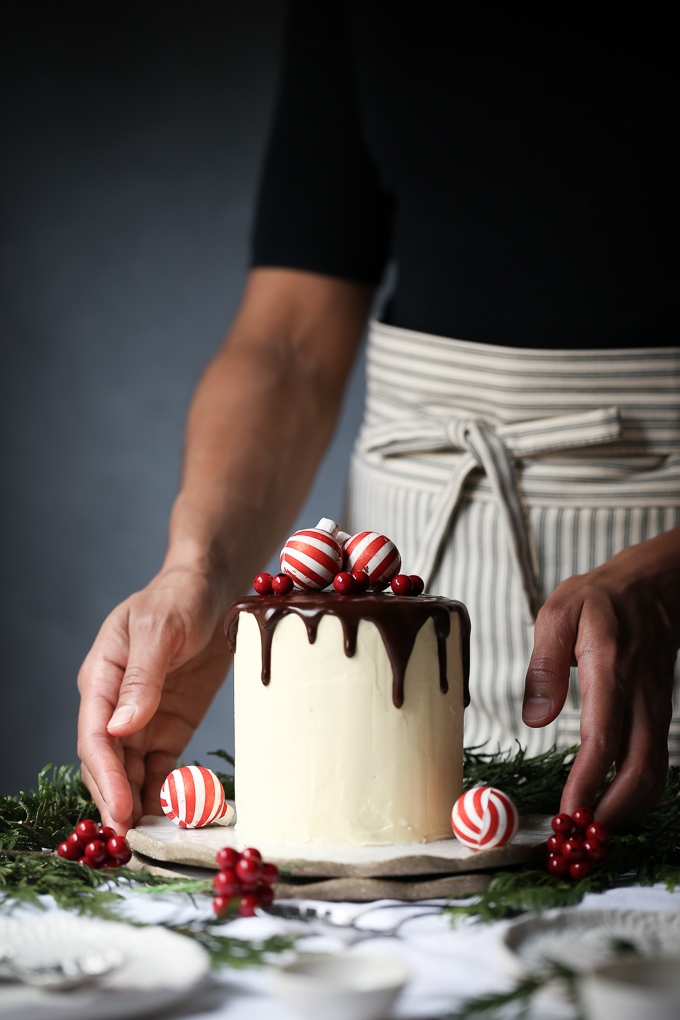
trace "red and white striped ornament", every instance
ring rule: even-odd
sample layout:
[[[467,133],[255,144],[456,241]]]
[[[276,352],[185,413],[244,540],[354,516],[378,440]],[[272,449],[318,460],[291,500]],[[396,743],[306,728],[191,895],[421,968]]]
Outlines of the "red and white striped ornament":
[[[281,571],[292,578],[296,590],[320,590],[332,583],[335,576],[342,568],[342,549],[337,537],[339,533],[338,525],[330,519],[323,518],[315,528],[298,531],[287,540],[282,550],[280,560]]]
[[[470,790],[457,799],[452,811],[452,827],[455,835],[466,847],[476,850],[486,850],[502,846],[513,838],[519,828],[519,814],[515,805],[509,796],[497,788],[489,787],[479,787]]]
[[[160,802],[164,813],[181,828],[196,828],[212,824],[227,824],[233,815],[233,810],[226,800],[221,782],[212,770],[201,766],[183,766],[172,771],[167,777],[161,789]]]
[[[345,568],[348,572],[365,571],[369,577],[369,590],[382,590],[399,573],[401,566],[401,556],[394,543],[388,537],[372,532],[362,532],[350,537],[345,543],[343,548]]]

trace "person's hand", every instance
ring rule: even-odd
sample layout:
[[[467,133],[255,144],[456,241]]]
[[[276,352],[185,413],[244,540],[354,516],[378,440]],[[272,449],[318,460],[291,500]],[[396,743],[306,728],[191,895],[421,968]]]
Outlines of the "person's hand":
[[[144,589],[123,602],[107,617],[80,671],[78,681],[81,698],[78,750],[82,775],[100,811],[103,823],[124,834],[143,814],[161,814],[159,792],[166,775],[176,766],[177,758],[191,738],[226,675],[231,657],[223,631],[224,599],[209,576],[192,568],[176,568],[162,572]]]
[[[534,648],[526,679],[523,718],[528,726],[543,726],[556,719],[567,697],[570,666],[577,665],[583,704],[581,720],[581,744],[562,797],[561,810],[570,814],[576,807],[592,805],[611,765],[616,764],[616,777],[597,804],[596,817],[614,827],[621,826],[652,805],[664,791],[668,762],[667,741],[671,717],[674,666],[680,641],[680,528],[625,550],[587,574],[573,577],[560,584],[539,612],[536,624]]]

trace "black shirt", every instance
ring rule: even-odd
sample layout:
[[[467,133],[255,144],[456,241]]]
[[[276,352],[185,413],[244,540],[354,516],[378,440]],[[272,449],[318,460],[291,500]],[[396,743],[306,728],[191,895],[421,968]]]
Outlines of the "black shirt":
[[[397,283],[385,317],[395,325],[445,336],[504,345],[567,348],[676,345],[677,226],[672,223],[675,185],[671,160],[673,124],[671,25],[610,8],[599,15],[586,8],[534,7],[535,14],[468,12],[454,3],[291,0],[281,89],[262,180],[254,235],[253,264],[297,268],[376,285],[390,256],[397,262]]]

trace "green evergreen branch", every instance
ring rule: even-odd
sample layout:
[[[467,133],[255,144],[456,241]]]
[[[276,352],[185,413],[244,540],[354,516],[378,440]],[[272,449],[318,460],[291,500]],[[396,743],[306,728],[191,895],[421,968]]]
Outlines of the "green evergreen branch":
[[[122,868],[105,874],[56,857],[52,852],[84,817],[97,819],[96,807],[74,766],[45,767],[39,775],[37,791],[22,792],[16,797],[0,796],[0,904],[15,899],[40,905],[40,896],[51,895],[59,907],[100,917],[117,918],[115,907],[121,901],[115,885],[133,883],[137,892],[180,892],[192,895],[207,892],[210,884],[203,880],[168,878]],[[536,912],[577,903],[587,891],[600,891],[620,883],[623,878],[637,878],[643,885],[663,881],[670,891],[680,885],[680,768],[670,769],[666,791],[660,803],[646,815],[633,833],[610,839],[610,857],[588,878],[579,883],[567,882],[538,869],[520,868],[495,874],[488,889],[467,905],[446,907],[453,920],[469,916],[491,921],[529,910]],[[520,746],[515,754],[489,754],[475,748],[465,750],[465,789],[478,784],[499,786],[513,798],[522,813],[553,813],[558,810],[561,792],[577,748],[550,751],[531,759]],[[249,943],[208,934],[204,925],[199,939],[209,942],[214,959],[238,967],[264,961],[268,953],[281,952],[293,942],[270,940],[261,951]],[[218,773],[228,795],[233,798],[233,774]],[[234,759],[224,750],[210,752],[233,767]],[[186,931],[198,938],[198,927]],[[517,991],[518,1003],[524,993]]]
[[[514,753],[505,752],[488,753],[474,747],[464,749],[464,790],[481,785],[498,787],[511,796],[521,814],[532,814],[537,813],[554,814],[559,811],[560,798],[579,745],[562,750],[552,749],[532,758],[527,758],[525,749],[517,741],[517,749]]]
[[[520,979],[513,988],[506,992],[484,994],[467,1000],[454,1012],[441,1020],[502,1020],[508,1020],[511,1016],[517,1020],[523,1020],[528,1017],[534,996],[549,985],[555,983],[559,984],[571,1003],[578,1008],[579,1004],[577,985],[578,974],[570,968],[553,962],[547,962],[541,971]],[[514,1008],[512,1013],[508,1012],[508,1007]]]

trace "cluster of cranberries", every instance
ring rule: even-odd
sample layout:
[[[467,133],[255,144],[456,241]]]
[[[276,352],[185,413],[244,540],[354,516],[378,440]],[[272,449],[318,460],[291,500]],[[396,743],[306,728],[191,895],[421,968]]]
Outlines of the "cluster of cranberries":
[[[58,856],[94,869],[109,869],[123,866],[131,859],[131,853],[127,840],[123,837],[117,835],[111,827],[97,825],[94,821],[87,819],[78,823],[75,829],[57,849]]]
[[[285,595],[289,594],[293,588],[293,582],[291,578],[283,572],[273,576],[265,571],[257,575],[253,582],[253,586],[258,595],[270,595],[272,594]]]
[[[336,592],[345,595],[360,594],[368,589],[370,581],[367,571],[361,570],[350,571],[342,571],[335,575],[333,586]],[[272,594],[287,595],[293,590],[293,581],[287,574],[281,573],[274,576],[265,572],[257,575],[252,584],[258,595],[268,595]],[[424,581],[417,575],[399,574],[391,580],[391,588],[395,594],[404,596],[411,595],[416,596],[422,594],[424,587]]]
[[[267,907],[274,901],[273,887],[278,880],[279,874],[277,867],[273,864],[263,862],[260,852],[253,848],[244,849],[241,853],[232,848],[226,847],[217,852],[216,861],[220,869],[213,880],[214,899],[213,904],[215,913],[220,916],[229,908],[233,900],[238,898],[238,914],[243,917],[254,916],[256,907]]]
[[[607,843],[609,836],[606,826],[599,822],[595,822],[592,811],[588,808],[583,807],[575,810],[571,816],[564,813],[556,815],[552,820],[553,835],[547,840],[547,865],[549,873],[562,877],[570,876],[574,881],[586,878],[591,874],[593,863],[604,861],[608,855]]]

